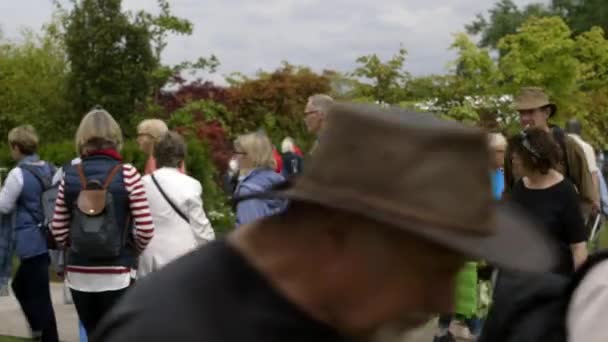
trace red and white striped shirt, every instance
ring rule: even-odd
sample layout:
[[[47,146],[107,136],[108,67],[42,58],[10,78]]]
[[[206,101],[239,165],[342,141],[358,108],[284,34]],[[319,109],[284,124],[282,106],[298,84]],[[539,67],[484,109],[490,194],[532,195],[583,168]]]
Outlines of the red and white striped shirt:
[[[68,284],[72,289],[85,292],[97,292],[117,290],[128,287],[130,283],[131,268],[120,266],[83,266],[67,265],[66,269]],[[144,250],[154,235],[154,226],[144,186],[140,175],[136,168],[129,164],[123,164],[123,177],[125,188],[128,194],[130,212],[134,222],[134,235],[137,248],[139,252]],[[65,183],[62,179],[58,192],[52,224],[52,233],[58,245],[62,248],[66,246],[68,241],[71,215],[65,203],[64,190]]]

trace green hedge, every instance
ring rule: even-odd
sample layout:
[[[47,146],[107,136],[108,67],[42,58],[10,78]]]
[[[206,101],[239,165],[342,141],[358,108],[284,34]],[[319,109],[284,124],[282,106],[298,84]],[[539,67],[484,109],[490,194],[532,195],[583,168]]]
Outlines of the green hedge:
[[[228,231],[234,227],[234,216],[228,204],[228,199],[219,185],[220,177],[211,160],[209,150],[206,144],[194,138],[187,138],[188,152],[186,163],[188,174],[201,182],[203,190],[203,202],[205,210],[216,232],[220,235]],[[53,163],[58,166],[64,165],[77,156],[73,141],[65,141],[42,145],[39,152],[42,159]],[[143,171],[147,157],[138,148],[136,142],[127,142],[123,148],[122,155],[125,161],[134,165],[138,170]],[[11,169],[16,164],[10,157],[8,146],[0,144],[0,166]]]

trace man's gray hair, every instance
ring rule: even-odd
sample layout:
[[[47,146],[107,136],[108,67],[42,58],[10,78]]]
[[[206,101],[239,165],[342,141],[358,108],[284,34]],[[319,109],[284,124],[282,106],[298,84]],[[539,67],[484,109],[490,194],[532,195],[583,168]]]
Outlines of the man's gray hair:
[[[316,94],[310,97],[309,97],[308,101],[310,105],[313,109],[322,113],[325,114],[329,111],[329,109],[334,103],[334,99],[328,95],[324,94]]]
[[[160,140],[154,145],[154,156],[158,168],[167,167],[174,168],[178,168],[181,162],[185,160],[187,152],[187,147],[185,141],[178,133],[170,131],[160,138]]]

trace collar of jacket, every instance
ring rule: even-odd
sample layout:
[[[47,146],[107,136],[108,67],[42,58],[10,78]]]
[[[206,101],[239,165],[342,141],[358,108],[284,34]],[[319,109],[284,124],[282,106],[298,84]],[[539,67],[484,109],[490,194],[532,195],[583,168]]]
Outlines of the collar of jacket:
[[[98,150],[92,151],[86,155],[82,157],[102,156],[106,156],[119,161],[122,161],[123,159],[121,155],[117,150],[113,149],[102,149]]]
[[[23,157],[18,163],[18,165],[22,165],[28,163],[36,163],[40,161],[40,159],[38,155],[37,154],[34,154]]]

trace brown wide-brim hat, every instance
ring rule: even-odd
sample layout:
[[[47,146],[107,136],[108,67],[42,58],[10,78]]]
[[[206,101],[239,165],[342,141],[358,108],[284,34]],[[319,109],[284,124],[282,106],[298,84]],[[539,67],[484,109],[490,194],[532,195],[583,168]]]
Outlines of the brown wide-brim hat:
[[[302,175],[289,187],[265,195],[315,203],[366,217],[474,258],[483,259],[502,267],[524,271],[547,271],[555,262],[555,249],[549,238],[532,224],[518,211],[505,205],[499,205],[492,199],[490,173],[490,154],[486,134],[480,130],[463,126],[455,122],[441,120],[431,114],[417,113],[391,109],[385,110],[375,106],[337,105],[331,108],[324,134],[315,152],[308,161]]]
[[[520,93],[516,95],[513,102],[513,106],[515,110],[531,110],[541,108],[547,106],[551,108],[550,117],[554,116],[557,110],[557,106],[550,101],[549,97],[542,88],[536,87],[525,87],[521,89]]]

